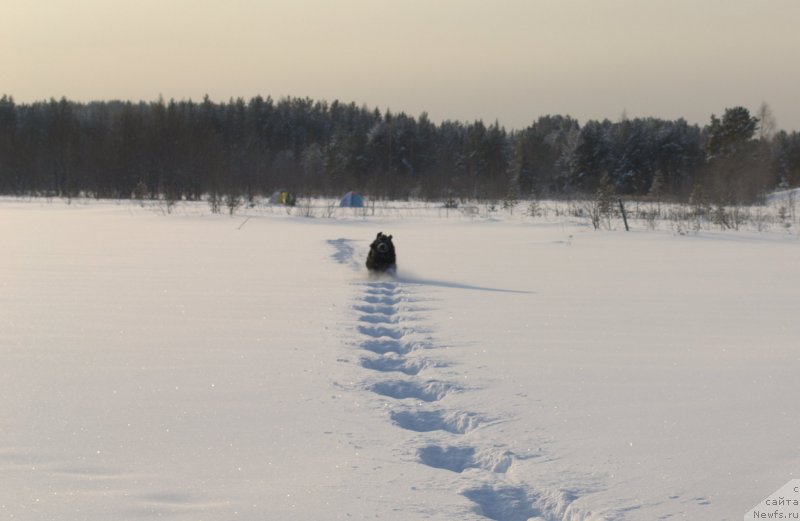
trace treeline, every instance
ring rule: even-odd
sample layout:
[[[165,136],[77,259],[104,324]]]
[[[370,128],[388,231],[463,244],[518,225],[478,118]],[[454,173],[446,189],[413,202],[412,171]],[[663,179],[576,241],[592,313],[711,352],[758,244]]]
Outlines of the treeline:
[[[250,198],[282,188],[301,195],[334,195],[357,189],[374,197],[431,199],[557,197],[596,192],[601,185],[610,185],[618,194],[683,199],[699,193],[719,203],[750,203],[771,189],[800,186],[800,134],[773,131],[764,106],[758,119],[741,107],[731,108],[704,127],[655,118],[590,121],[582,125],[568,116],[544,116],[523,130],[508,132],[497,123],[431,122],[426,114],[416,117],[334,101],[330,103],[301,98],[234,100],[225,103],[184,101],[75,103],[65,99],[17,105],[10,96],[0,97],[0,194],[73,197],[82,194],[105,198],[165,198],[172,200],[227,196]]]

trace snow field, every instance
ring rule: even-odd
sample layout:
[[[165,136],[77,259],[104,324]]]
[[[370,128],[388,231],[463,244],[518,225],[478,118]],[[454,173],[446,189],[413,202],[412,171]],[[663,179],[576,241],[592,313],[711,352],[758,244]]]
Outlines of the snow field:
[[[0,357],[4,385],[0,394],[0,514],[10,519],[373,519],[570,520],[737,519],[800,469],[798,381],[798,240],[784,233],[702,232],[686,237],[667,232],[596,232],[569,222],[541,224],[499,219],[455,219],[352,216],[331,220],[255,213],[249,217],[208,216],[202,207],[169,216],[129,204],[62,205],[3,201],[0,205],[0,238],[7,251],[0,259]],[[362,267],[369,242],[378,230],[395,235],[399,265],[398,279],[369,279]]]

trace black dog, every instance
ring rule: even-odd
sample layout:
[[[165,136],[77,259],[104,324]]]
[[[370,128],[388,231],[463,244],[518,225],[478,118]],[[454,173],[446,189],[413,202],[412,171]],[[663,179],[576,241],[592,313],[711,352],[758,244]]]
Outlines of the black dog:
[[[366,262],[366,267],[370,272],[383,273],[387,272],[392,273],[396,272],[396,255],[394,246],[391,235],[385,235],[380,231],[370,246],[370,250]]]

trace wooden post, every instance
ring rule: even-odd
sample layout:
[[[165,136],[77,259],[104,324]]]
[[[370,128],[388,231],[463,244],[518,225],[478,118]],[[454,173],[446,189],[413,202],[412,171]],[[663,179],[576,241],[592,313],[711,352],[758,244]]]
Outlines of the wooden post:
[[[626,231],[629,231],[629,228],[626,214],[625,209],[623,203],[621,199],[618,199],[618,202],[623,219]]]

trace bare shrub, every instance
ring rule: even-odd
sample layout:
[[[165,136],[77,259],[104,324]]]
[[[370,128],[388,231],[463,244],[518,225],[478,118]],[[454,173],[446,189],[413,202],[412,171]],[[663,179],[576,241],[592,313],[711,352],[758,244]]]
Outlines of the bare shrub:
[[[225,195],[225,205],[229,211],[229,215],[234,215],[234,214],[242,204],[242,199],[236,194],[230,193]]]
[[[300,215],[307,218],[311,218],[315,216],[315,214],[311,197],[303,198],[302,197],[296,206],[297,206]]]
[[[541,205],[537,199],[533,199],[529,201],[526,211],[526,214],[530,217],[534,218],[541,217],[543,213]]]
[[[335,200],[328,200],[324,206],[322,216],[327,219],[331,219],[335,217],[336,211],[338,204]]]
[[[217,192],[211,192],[208,197],[208,203],[212,214],[217,214],[221,213],[222,199],[221,195]]]
[[[658,208],[654,208],[652,209],[640,209],[637,213],[637,217],[645,221],[646,227],[651,230],[655,230],[661,218],[661,214]]]

